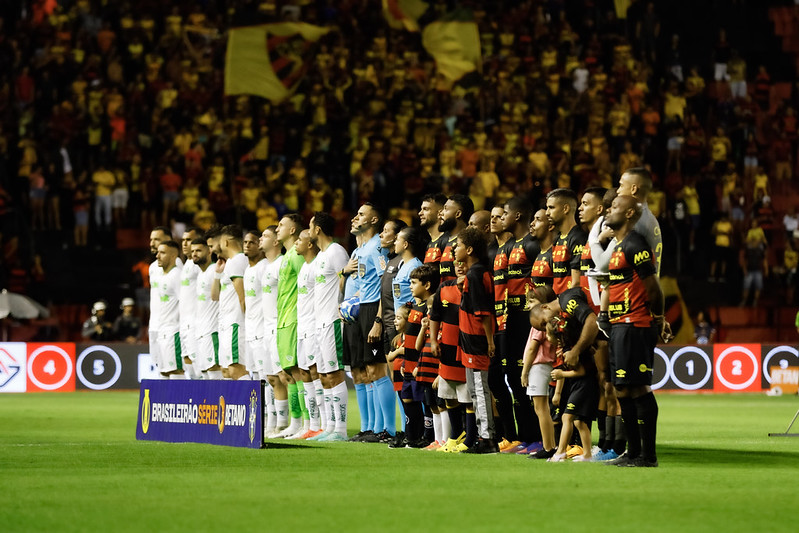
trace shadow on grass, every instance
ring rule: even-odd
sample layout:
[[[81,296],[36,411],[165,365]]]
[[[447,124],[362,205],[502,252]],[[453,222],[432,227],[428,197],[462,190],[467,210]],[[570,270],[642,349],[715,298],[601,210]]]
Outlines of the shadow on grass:
[[[715,464],[734,465],[746,468],[754,465],[761,466],[772,466],[782,468],[787,464],[797,464],[799,460],[799,451],[765,451],[739,450],[727,448],[706,448],[664,445],[658,445],[658,458],[673,464],[683,463],[690,464],[702,464],[706,465]]]
[[[288,449],[301,450],[306,449],[308,450],[319,449],[310,443],[285,441],[266,441],[264,444],[264,449]]]

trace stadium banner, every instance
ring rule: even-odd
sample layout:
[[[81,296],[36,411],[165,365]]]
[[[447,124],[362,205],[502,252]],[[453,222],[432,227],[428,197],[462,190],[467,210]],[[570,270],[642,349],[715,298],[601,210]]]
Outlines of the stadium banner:
[[[76,390],[138,390],[141,379],[139,375],[139,357],[148,357],[149,347],[146,345],[115,342],[107,343],[78,343],[75,350],[76,356]]]
[[[150,440],[175,443],[190,442],[238,447],[263,448],[263,382],[259,380],[145,380],[141,383],[136,434],[137,440]]]

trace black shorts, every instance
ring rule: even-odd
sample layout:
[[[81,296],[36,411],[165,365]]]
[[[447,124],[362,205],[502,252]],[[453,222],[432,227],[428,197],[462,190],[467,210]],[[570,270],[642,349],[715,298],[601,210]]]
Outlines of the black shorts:
[[[564,413],[573,415],[577,419],[585,422],[589,422],[595,419],[597,411],[599,398],[599,388],[598,381],[595,374],[590,374],[577,378],[569,379],[569,392]]]
[[[423,394],[423,403],[429,407],[438,406],[439,400],[436,390],[432,388],[432,383],[421,382],[417,382],[417,387],[421,389]]]
[[[609,347],[609,363],[611,379],[615,386],[652,385],[654,354],[657,338],[654,327],[637,327],[626,324],[614,324],[611,328]]]
[[[361,344],[362,346],[359,323],[355,322],[345,322],[343,328],[343,338],[344,342],[343,359],[343,365],[353,367],[352,361],[355,357],[355,352],[360,349]]]
[[[392,346],[391,344],[394,338],[397,334],[393,324],[387,325],[384,321],[383,328],[383,348],[385,355],[392,351]]]
[[[519,366],[519,373],[521,368],[518,362],[523,362],[524,352],[531,328],[528,311],[508,310],[504,344],[505,351],[502,355],[506,362],[506,367]]]
[[[412,378],[410,379],[405,379],[403,382],[401,391],[399,393],[401,399],[422,402],[424,399],[424,391],[421,386],[422,384],[417,382]]]
[[[352,368],[363,368],[369,365],[382,363],[386,362],[383,339],[373,343],[367,343],[368,335],[372,328],[378,312],[379,302],[374,302],[365,304],[361,302],[359,311],[358,324],[360,330],[361,340],[359,344],[359,349],[353,351],[353,358],[351,364]]]
[[[553,403],[553,399],[555,391],[555,385],[549,384],[549,395],[550,414],[554,423],[561,423],[561,416],[565,409],[570,391],[570,381],[566,380],[562,389],[560,402],[557,406]]]

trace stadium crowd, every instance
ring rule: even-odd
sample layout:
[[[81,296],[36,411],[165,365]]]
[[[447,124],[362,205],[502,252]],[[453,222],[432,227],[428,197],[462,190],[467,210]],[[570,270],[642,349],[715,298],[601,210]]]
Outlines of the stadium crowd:
[[[618,190],[591,187],[579,198],[572,189],[556,188],[546,196],[546,208],[535,211],[526,196],[515,196],[491,211],[475,210],[472,199],[461,193],[424,195],[419,210],[421,227],[409,226],[399,219],[384,221],[374,204],[364,202],[350,222],[357,244],[350,254],[334,241],[335,219],[328,212],[316,211],[307,226],[297,213],[283,215],[276,226],[245,231],[238,225],[187,228],[179,245],[165,226],[155,227],[149,240],[156,259],[150,266],[150,353],[165,379],[265,379],[265,438],[369,442],[453,453],[516,453],[553,462],[603,460],[622,466],[657,467],[656,445],[657,403],[651,389],[655,343],[671,338],[658,276],[663,244],[659,224],[645,203],[652,186],[650,171],[636,167],[623,172]],[[345,371],[351,371],[362,426],[356,436],[347,436],[348,401]],[[599,444],[593,449],[591,424],[598,420]],[[397,397],[403,410],[403,428],[396,428]]]
[[[645,164],[655,177],[649,208],[677,240],[676,270],[691,270],[688,252],[712,242],[714,254],[695,276],[726,279],[726,268],[736,268],[738,251],[763,250],[766,244],[786,249],[784,265],[772,251],[769,265],[795,283],[796,213],[775,212],[769,198],[793,190],[797,147],[796,92],[787,101],[773,96],[771,76],[762,65],[748,64],[721,28],[713,50],[702,63],[690,40],[662,32],[661,7],[652,2],[564,1],[431,2],[430,16],[439,16],[457,4],[472,8],[479,29],[483,61],[480,80],[448,90],[417,34],[388,29],[379,3],[359,0],[287,2],[184,2],[15,1],[3,5],[0,44],[0,135],[3,236],[10,265],[33,271],[33,249],[15,240],[21,226],[38,229],[63,230],[77,247],[87,245],[89,236],[112,228],[188,224],[207,229],[216,221],[264,230],[289,212],[329,211],[337,221],[335,237],[345,237],[352,211],[365,200],[411,224],[418,199],[428,192],[466,193],[478,209],[499,205],[519,193],[539,207],[548,191],[562,186],[582,191],[591,186],[611,187],[623,169]],[[305,79],[291,98],[278,105],[255,97],[222,95],[226,32],[232,26],[279,20],[299,20],[336,29],[321,40]],[[766,241],[746,238],[754,219],[763,230]],[[12,253],[19,243],[24,249],[18,258]],[[790,238],[782,239],[781,219]]]

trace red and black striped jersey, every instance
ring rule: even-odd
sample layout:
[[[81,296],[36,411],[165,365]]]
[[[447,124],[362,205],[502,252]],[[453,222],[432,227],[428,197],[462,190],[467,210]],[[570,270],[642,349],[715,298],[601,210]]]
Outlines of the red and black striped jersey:
[[[587,241],[587,235],[579,225],[575,225],[566,235],[558,235],[553,244],[552,251],[553,289],[556,294],[560,294],[571,287],[572,275],[572,270],[580,271],[580,264],[583,247]]]
[[[459,320],[460,305],[462,296],[456,280],[443,282],[434,296],[432,305],[429,312],[429,317],[431,321],[440,323],[438,340],[440,357],[439,374],[444,379],[461,382],[465,382],[465,371],[462,363],[458,360]]]
[[[492,279],[488,270],[481,263],[476,263],[468,270],[463,285],[463,290],[459,314],[459,344],[461,361],[465,367],[480,370],[488,370],[490,359],[487,355],[488,349],[488,342],[481,318],[486,316],[493,317]]]
[[[420,354],[417,370],[416,381],[424,383],[432,383],[438,375],[439,363],[438,358],[432,356],[429,332],[429,327],[425,332],[425,339],[422,351]]]
[[[400,371],[403,365],[403,356],[398,356],[391,362],[392,368],[392,380],[394,389],[397,393],[402,390],[403,377]],[[404,346],[404,333],[400,337],[400,342],[396,345],[392,342],[392,349],[396,349],[400,346]]]
[[[493,272],[494,310],[497,326],[497,333],[505,332],[506,326],[507,294],[507,281],[508,251],[513,241],[509,240],[496,250],[493,261]]]
[[[439,266],[440,270],[440,282],[442,283],[446,281],[458,279],[455,272],[453,247],[456,245],[457,240],[457,236],[452,236],[447,239],[444,246]]]
[[[409,314],[406,326],[403,359],[404,359],[403,368],[407,377],[416,368],[420,355],[416,348],[416,341],[421,329],[421,323],[426,311],[426,304],[417,305],[415,302]]]
[[[644,237],[635,231],[631,231],[622,241],[615,246],[610,260],[609,269],[610,276],[609,295],[610,304],[608,310],[611,323],[619,323],[632,324],[638,327],[649,327],[651,323],[650,303],[648,300],[643,280],[652,275],[656,275],[657,267],[654,261],[654,255]]]
[[[540,253],[540,246],[537,240],[530,234],[526,234],[523,238],[510,241],[506,250],[508,255],[507,276],[507,312],[523,310],[526,305],[526,294],[533,286],[532,274],[534,262]]]
[[[444,246],[448,239],[448,233],[442,233],[438,238],[429,242],[423,261],[426,264],[430,264],[439,265],[443,252]]]
[[[552,286],[553,282],[552,261],[552,246],[546,250],[539,253],[534,262],[532,272],[532,281],[534,286]]]

